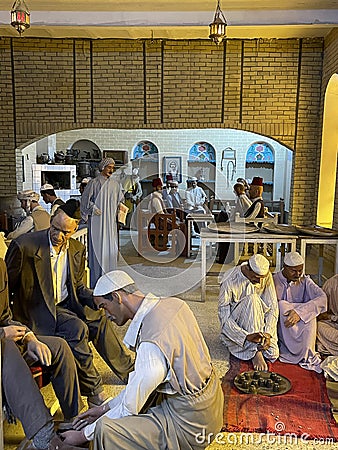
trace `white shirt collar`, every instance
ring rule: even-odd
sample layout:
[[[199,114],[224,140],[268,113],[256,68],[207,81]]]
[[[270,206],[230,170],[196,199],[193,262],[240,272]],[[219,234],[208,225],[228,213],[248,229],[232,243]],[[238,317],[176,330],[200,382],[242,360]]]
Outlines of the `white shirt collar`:
[[[125,345],[130,349],[135,349],[140,328],[144,318],[152,309],[156,305],[160,299],[154,295],[149,292],[144,298],[134,317],[131,322],[125,335],[124,340]]]

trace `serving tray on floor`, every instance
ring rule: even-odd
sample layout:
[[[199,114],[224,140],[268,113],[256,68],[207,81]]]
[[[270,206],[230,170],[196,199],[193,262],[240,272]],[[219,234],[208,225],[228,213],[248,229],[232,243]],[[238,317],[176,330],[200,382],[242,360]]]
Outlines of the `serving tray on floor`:
[[[285,377],[279,374],[273,372],[263,371],[250,371],[246,372],[243,372],[237,375],[234,379],[234,384],[238,390],[246,394],[272,396],[281,395],[287,393],[291,388],[291,382]]]

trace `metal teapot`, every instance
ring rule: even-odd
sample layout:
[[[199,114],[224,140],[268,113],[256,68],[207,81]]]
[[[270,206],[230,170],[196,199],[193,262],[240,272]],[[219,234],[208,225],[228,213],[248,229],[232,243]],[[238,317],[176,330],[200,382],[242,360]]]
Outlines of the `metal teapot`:
[[[64,164],[65,162],[65,155],[63,151],[56,151],[54,155],[55,163],[59,163]]]
[[[51,160],[48,154],[47,153],[43,153],[37,156],[37,163],[40,164],[47,164],[51,162]]]

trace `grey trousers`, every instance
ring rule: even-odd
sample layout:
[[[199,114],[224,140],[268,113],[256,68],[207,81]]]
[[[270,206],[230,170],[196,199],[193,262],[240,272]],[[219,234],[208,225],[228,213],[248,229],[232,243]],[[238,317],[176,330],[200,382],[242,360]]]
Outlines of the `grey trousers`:
[[[160,405],[150,408],[148,413],[124,417],[119,419],[110,419],[104,416],[96,424],[94,440],[94,450],[183,450],[202,449],[206,448],[221,429],[223,424],[223,413],[224,399],[219,380],[212,374],[206,386],[196,394],[165,396]]]
[[[2,351],[2,385],[5,396],[12,412],[22,423],[27,437],[29,438],[35,434],[47,421],[51,419],[49,412],[45,406],[40,392],[35,382],[32,377],[31,372],[23,358],[18,347],[12,340],[1,339]],[[50,367],[45,370],[49,373],[52,385],[61,407],[65,419],[69,419],[77,415],[82,408],[82,404],[75,363],[70,348],[64,340],[56,337],[44,336],[38,336],[39,340],[43,342],[50,348],[52,355],[52,363]]]
[[[55,334],[65,339],[69,345],[73,353],[77,368],[81,392],[85,396],[92,396],[97,394],[103,390],[102,385],[102,379],[94,364],[92,350],[89,345],[89,341],[92,340],[95,347],[100,355],[113,371],[124,381],[126,381],[129,373],[133,370],[134,365],[131,357],[126,348],[116,334],[112,324],[104,315],[97,320],[84,322],[73,312],[67,309],[61,307],[57,307],[57,324]]]
[[[42,427],[52,420],[52,418],[47,408],[37,385],[33,378],[29,369],[14,341],[6,339],[1,339],[2,359],[2,386],[5,397],[13,415],[21,421],[24,430],[27,438],[31,439]]]
[[[100,320],[88,321],[86,323],[89,329],[89,338],[100,355],[113,372],[123,381],[127,383],[129,373],[134,370],[134,361],[130,353],[114,329],[116,325],[109,320],[104,314]]]

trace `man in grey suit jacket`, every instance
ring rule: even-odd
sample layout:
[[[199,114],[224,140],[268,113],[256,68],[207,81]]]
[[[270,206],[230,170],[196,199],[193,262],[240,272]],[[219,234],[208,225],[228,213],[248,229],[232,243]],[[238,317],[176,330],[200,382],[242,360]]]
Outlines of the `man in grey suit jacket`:
[[[51,220],[50,229],[24,235],[12,241],[6,255],[6,260],[14,318],[21,321],[37,334],[63,337],[67,341],[73,352],[77,366],[80,385],[82,395],[87,396],[90,405],[103,403],[104,398],[101,377],[93,363],[93,354],[88,342],[91,340],[101,356],[113,371],[124,381],[133,367],[132,358],[116,334],[112,324],[101,311],[96,311],[91,290],[83,282],[85,263],[85,248],[79,241],[70,238],[77,228],[79,215],[78,202],[72,199],[59,207]]]

